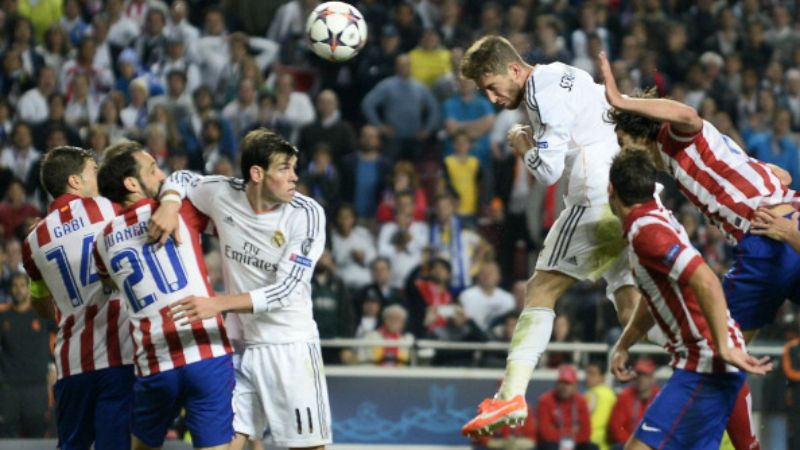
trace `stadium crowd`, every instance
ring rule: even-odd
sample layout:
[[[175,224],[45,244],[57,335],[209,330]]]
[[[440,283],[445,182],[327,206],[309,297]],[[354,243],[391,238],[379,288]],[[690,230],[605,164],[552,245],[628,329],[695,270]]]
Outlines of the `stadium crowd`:
[[[368,44],[354,60],[340,64],[320,60],[305,46],[305,19],[318,2],[311,0],[178,0],[164,3],[152,0],[3,0],[0,10],[0,199],[0,379],[6,385],[40,380],[29,395],[45,395],[47,333],[53,329],[25,308],[20,243],[49,203],[39,183],[39,161],[49,148],[66,144],[101,150],[126,138],[143,142],[167,173],[186,168],[207,174],[237,175],[237,142],[248,131],[263,126],[279,131],[301,150],[299,191],[314,197],[325,208],[331,228],[328,249],[317,265],[313,283],[314,314],[322,338],[351,337],[405,340],[420,338],[465,342],[509,341],[524,301],[525,282],[543,238],[560,211],[564,185],[539,185],[505,143],[509,127],[525,120],[524,112],[497,110],[469,81],[459,80],[458,67],[463,50],[476,38],[489,34],[505,35],[531,63],[565,62],[597,76],[595,56],[601,49],[611,55],[620,88],[626,92],[655,86],[660,94],[687,103],[758,159],[784,167],[792,176],[794,189],[800,188],[800,10],[791,2],[755,0],[728,1],[596,0],[499,0],[354,1],[369,25]],[[613,342],[620,328],[601,284],[581,283],[559,304],[553,342]],[[678,213],[694,244],[720,276],[730,264],[731,250],[721,233],[688,204],[665,175],[664,203]],[[408,365],[410,356],[404,348],[378,347],[325,352],[327,363]],[[436,354],[431,364],[504,367],[504,356],[461,351]],[[759,339],[782,343],[798,333],[799,311],[786,305],[773,326],[763,331]],[[206,250],[212,282],[221,286],[220,259],[228,257],[209,241]],[[553,368],[569,361],[570,355],[552,353],[545,363]],[[24,429],[23,435],[43,435],[44,428]]]

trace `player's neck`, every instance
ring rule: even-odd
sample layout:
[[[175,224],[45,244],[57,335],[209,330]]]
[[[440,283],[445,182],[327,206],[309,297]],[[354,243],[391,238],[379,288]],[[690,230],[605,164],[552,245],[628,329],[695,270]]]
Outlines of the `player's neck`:
[[[255,184],[251,182],[248,182],[245,189],[248,201],[253,211],[258,212],[264,212],[274,210],[281,202],[265,192],[263,190],[260,185]]]

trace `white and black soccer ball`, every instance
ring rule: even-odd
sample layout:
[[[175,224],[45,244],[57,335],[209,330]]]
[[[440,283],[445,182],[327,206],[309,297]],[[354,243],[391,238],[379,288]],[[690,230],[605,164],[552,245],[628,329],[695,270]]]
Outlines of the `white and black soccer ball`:
[[[308,17],[306,25],[306,32],[312,51],[324,59],[337,62],[346,61],[354,57],[365,45],[367,38],[367,26],[363,15],[353,6],[343,2],[333,1],[320,4]]]

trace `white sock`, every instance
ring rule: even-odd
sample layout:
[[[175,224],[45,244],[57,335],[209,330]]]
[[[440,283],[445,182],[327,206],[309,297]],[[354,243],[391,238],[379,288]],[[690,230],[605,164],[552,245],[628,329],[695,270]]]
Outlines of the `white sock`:
[[[530,380],[533,371],[550,340],[555,316],[554,310],[549,308],[538,308],[530,307],[524,309],[519,318],[512,338],[503,382],[497,395],[501,399],[507,400],[519,395],[524,395]]]
[[[658,325],[654,325],[646,334],[646,339],[651,343],[662,347],[668,340],[662,329]]]

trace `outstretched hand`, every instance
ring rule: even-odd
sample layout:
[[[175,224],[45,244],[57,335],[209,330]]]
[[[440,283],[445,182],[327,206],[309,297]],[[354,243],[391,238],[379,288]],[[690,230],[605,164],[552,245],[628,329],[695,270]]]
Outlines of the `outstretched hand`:
[[[616,108],[619,107],[624,99],[617,86],[609,60],[605,52],[600,52],[598,56],[598,65],[603,81],[605,88],[605,92],[607,100],[611,106]]]
[[[800,216],[795,212],[791,218],[787,218],[777,213],[771,209],[761,207],[754,214],[750,230],[751,234],[764,235],[772,239],[780,241],[786,241],[789,236],[798,232]]]
[[[763,357],[759,359],[738,348],[732,348],[721,355],[726,362],[742,370],[752,374],[764,375],[773,369],[773,365],[768,356]]]
[[[220,303],[211,298],[192,295],[172,304],[168,313],[175,321],[182,325],[215,317],[220,311]]]

